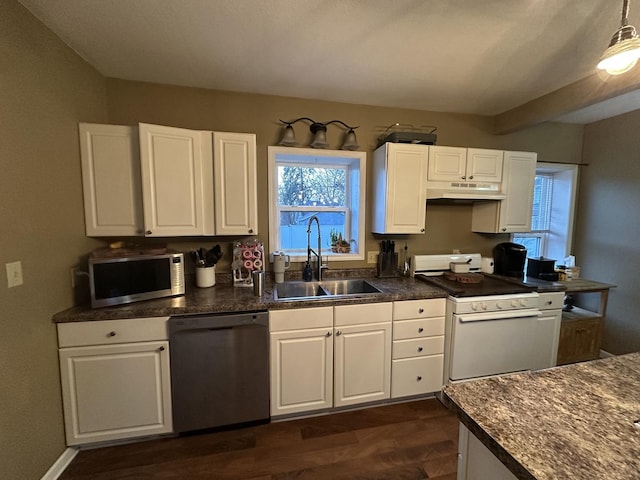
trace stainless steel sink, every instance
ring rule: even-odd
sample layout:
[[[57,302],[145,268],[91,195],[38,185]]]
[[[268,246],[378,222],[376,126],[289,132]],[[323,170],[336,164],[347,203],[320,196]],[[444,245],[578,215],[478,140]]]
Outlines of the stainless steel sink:
[[[319,282],[286,282],[277,284],[274,290],[274,300],[300,299],[304,299],[318,297],[327,297],[327,292],[321,287]]]
[[[351,296],[381,293],[379,289],[362,279],[348,279],[344,280],[334,280],[318,282],[286,282],[275,285],[274,292],[274,299],[282,301],[287,300],[298,300],[325,299],[335,297]]]

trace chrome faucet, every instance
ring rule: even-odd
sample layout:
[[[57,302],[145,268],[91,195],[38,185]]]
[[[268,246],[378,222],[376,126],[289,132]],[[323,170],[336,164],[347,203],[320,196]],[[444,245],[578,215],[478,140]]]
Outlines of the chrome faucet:
[[[321,247],[321,242],[320,223],[317,215],[313,215],[308,222],[307,235],[308,239],[307,246],[307,263],[310,264],[311,258],[311,252],[316,256],[316,272],[317,280],[320,281],[322,280],[322,270],[328,268],[327,266],[322,264]],[[311,226],[314,219],[317,225],[318,237],[317,248],[317,252],[313,250],[310,246],[310,240]]]

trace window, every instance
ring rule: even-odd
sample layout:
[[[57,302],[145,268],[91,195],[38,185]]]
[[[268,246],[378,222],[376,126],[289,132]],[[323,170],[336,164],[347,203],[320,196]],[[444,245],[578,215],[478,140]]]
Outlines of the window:
[[[312,248],[316,249],[318,236],[316,224],[311,225],[311,232],[307,232],[310,219],[315,215],[319,219],[322,255],[329,255],[334,260],[360,260],[365,257],[360,243],[364,238],[364,213],[359,207],[364,206],[365,188],[366,154],[361,152],[321,150],[299,148],[269,147],[269,185],[270,207],[269,231],[270,251],[285,251],[295,261],[306,261],[308,239]],[[332,238],[341,237],[344,243],[342,248],[332,248]]]
[[[562,262],[571,253],[574,211],[577,181],[577,165],[567,165],[538,163],[535,180],[531,232],[514,234],[512,238],[514,242],[524,245],[527,249],[527,257],[538,257],[542,256]]]

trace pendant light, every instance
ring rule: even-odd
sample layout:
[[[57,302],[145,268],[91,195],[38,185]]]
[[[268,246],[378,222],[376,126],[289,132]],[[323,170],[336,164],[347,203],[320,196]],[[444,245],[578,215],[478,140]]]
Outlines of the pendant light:
[[[618,75],[626,72],[635,66],[640,56],[640,40],[634,27],[628,24],[629,0],[623,0],[622,16],[620,28],[614,34],[608,47],[603,54],[597,66],[598,69],[606,70],[606,72],[612,75]]]

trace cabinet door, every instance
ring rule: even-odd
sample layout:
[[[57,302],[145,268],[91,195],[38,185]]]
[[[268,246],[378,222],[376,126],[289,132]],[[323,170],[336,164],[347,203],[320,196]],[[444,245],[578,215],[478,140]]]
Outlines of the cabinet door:
[[[426,202],[426,173],[428,157],[428,147],[420,145],[394,144],[389,143],[377,150],[374,156],[374,182],[375,186],[373,212],[373,233],[379,233],[413,234],[425,232]]]
[[[428,174],[428,180],[433,181],[458,182],[456,181],[466,180],[467,149],[458,147],[436,146],[429,146]]]
[[[333,333],[332,328],[319,328],[290,331],[276,332],[270,334],[271,364],[270,372],[271,378],[271,416],[330,408],[332,404],[333,388]]]
[[[561,310],[547,310],[542,312],[542,315],[537,320],[534,341],[534,362],[530,369],[535,370],[556,366],[560,332],[561,314]]]
[[[138,133],[137,128],[126,126],[92,124],[80,123],[79,129],[83,186],[86,236],[134,236],[143,234],[142,195],[140,181],[140,163]]]
[[[146,236],[175,236],[214,235],[213,180],[211,133],[141,123],[139,125],[145,232]]]
[[[500,211],[499,232],[526,232],[531,230],[531,222],[533,199],[533,194],[535,179],[537,154],[529,152],[505,152],[504,163],[503,191],[507,197],[502,203]]]
[[[467,163],[466,174],[467,180],[472,180],[476,182],[498,182],[502,181],[503,161],[504,152],[500,150],[478,149],[470,148],[467,151]]]
[[[335,327],[335,363],[334,406],[344,406],[386,399],[390,398],[391,342],[391,323],[380,323],[352,326]]]
[[[213,132],[214,160],[216,235],[254,235],[258,233],[257,207],[256,138],[256,134]]]
[[[59,349],[59,354],[67,446],[94,442],[137,437],[172,432],[168,341],[151,342],[68,348]]]

